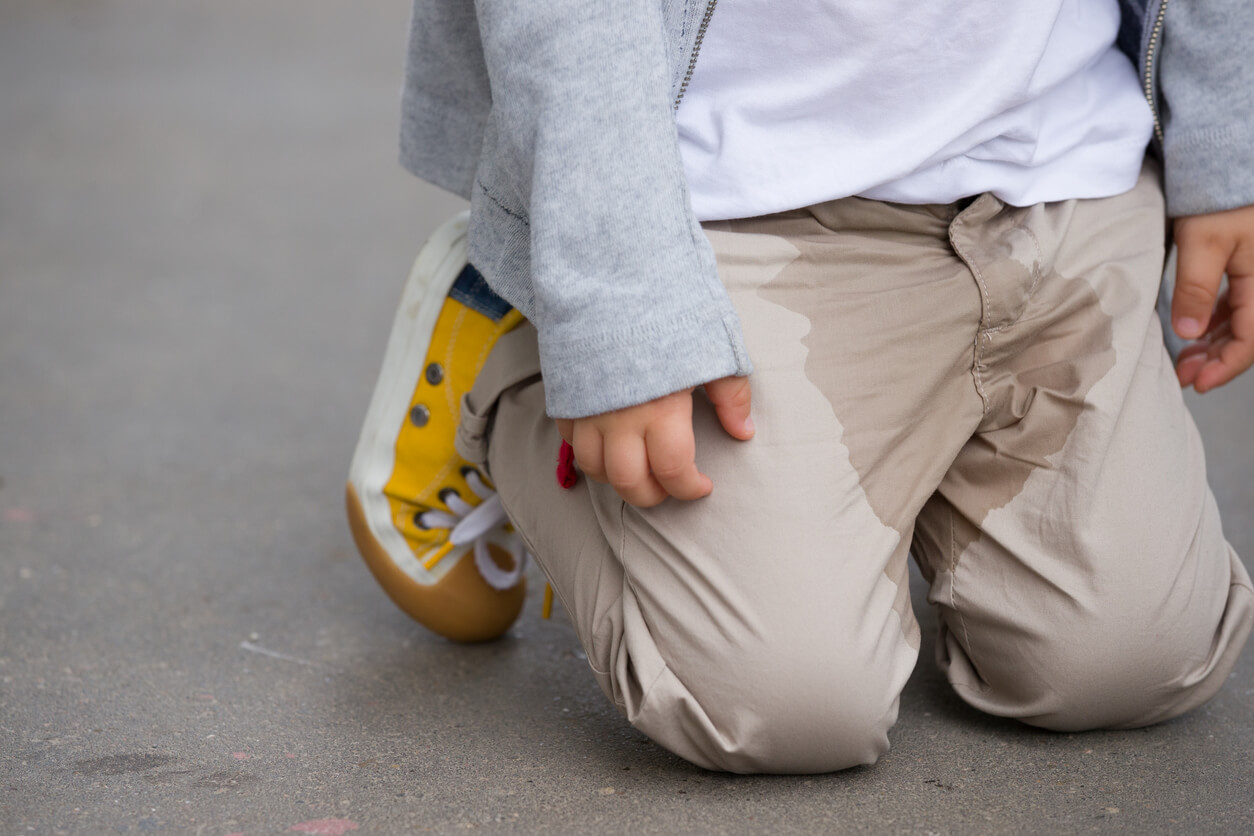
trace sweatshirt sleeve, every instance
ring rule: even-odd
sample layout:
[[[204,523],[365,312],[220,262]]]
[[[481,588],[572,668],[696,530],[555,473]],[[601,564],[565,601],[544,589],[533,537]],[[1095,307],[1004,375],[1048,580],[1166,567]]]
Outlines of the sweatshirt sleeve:
[[[1216,211],[1254,204],[1254,63],[1249,56],[1249,41],[1254,28],[1254,3],[1249,0],[1166,0],[1159,71],[1165,179],[1168,215],[1177,216]]]
[[[536,325],[550,416],[579,417],[626,407],[728,375],[748,374],[750,365],[734,308],[718,277],[713,252],[691,210],[673,119],[665,35],[656,0],[622,0],[618,2],[479,0],[476,6],[492,100],[478,176],[472,189],[471,257],[496,290]]]

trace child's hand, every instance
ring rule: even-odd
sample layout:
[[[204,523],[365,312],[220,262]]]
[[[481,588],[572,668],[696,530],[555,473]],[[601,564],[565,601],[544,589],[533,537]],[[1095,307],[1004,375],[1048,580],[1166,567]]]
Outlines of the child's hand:
[[[557,420],[559,432],[572,446],[578,466],[589,478],[610,484],[625,501],[638,507],[651,507],[671,496],[685,501],[707,496],[714,489],[710,478],[698,470],[695,461],[695,443],[692,419],[692,389],[670,394],[643,404],[585,418]],[[706,392],[724,429],[736,439],[747,440],[755,434],[750,415],[751,398],[749,380],[743,377],[727,377],[704,384]]]
[[[1177,375],[1181,385],[1202,393],[1228,382],[1254,364],[1254,205],[1231,210],[1178,218],[1173,225],[1178,249],[1177,282],[1173,298],[1172,317],[1174,330],[1183,338],[1198,340],[1181,351],[1177,365]],[[1216,299],[1224,271],[1228,273],[1229,289],[1220,299]]]

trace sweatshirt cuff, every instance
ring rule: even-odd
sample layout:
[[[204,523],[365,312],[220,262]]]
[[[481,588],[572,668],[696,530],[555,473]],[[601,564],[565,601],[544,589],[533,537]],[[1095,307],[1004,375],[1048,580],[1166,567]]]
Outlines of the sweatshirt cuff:
[[[539,348],[546,395],[546,410],[551,418],[578,418],[636,405],[723,377],[748,375],[752,369],[735,312],[701,312],[669,319],[665,328],[649,327],[615,333],[599,339],[581,340],[576,344],[547,342],[541,335]]]
[[[1220,211],[1254,204],[1254,127],[1246,124],[1233,124],[1168,137],[1164,150],[1165,189],[1168,215],[1174,217]]]

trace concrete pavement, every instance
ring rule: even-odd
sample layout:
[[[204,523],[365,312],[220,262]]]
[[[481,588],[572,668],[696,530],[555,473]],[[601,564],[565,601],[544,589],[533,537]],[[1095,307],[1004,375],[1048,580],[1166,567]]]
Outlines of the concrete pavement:
[[[420,831],[1013,833],[1018,832],[1254,833],[1254,654],[1247,652],[1222,694],[1192,715],[1150,730],[1053,735],[975,713],[951,694],[927,653],[906,690],[891,752],[877,767],[808,779],[707,774],[662,751],[625,725],[597,691],[566,620],[540,621],[535,599],[504,642],[459,648],[422,631],[386,601],[355,554],[342,515],[342,484],[403,277],[423,237],[461,204],[403,174],[393,162],[406,0],[363,4],[286,0],[168,3],[151,0],[9,0],[0,7],[0,833],[380,833]],[[1230,539],[1248,561],[1254,553],[1254,375],[1195,403]],[[915,592],[926,647],[936,632],[919,588]]]

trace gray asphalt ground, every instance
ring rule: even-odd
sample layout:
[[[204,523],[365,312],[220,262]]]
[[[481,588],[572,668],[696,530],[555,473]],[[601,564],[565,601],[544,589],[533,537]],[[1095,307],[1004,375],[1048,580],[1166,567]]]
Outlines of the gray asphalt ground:
[[[736,777],[702,772],[655,746],[623,723],[597,691],[562,613],[543,623],[534,598],[509,638],[490,646],[458,647],[426,633],[389,605],[355,554],[342,515],[342,484],[407,265],[428,232],[460,204],[407,176],[393,163],[406,0],[362,4],[326,1],[3,0],[0,24],[0,833],[397,833],[413,831],[1018,833],[1022,832],[1254,833],[1254,654],[1247,652],[1221,695],[1189,716],[1146,731],[1053,735],[978,714],[955,699],[927,654],[907,687],[891,753],[876,767],[819,777]],[[1194,400],[1230,539],[1248,559],[1254,554],[1254,374],[1225,391]],[[931,617],[916,594],[927,645],[934,635]]]

